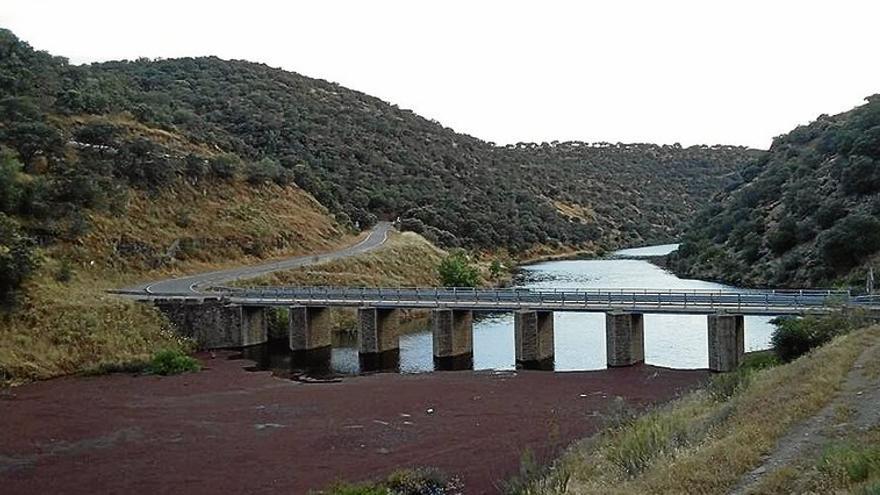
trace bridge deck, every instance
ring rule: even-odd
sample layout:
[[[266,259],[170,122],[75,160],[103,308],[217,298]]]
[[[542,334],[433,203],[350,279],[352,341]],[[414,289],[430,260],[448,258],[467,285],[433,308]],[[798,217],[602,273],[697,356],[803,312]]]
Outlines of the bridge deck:
[[[639,289],[487,289],[287,287],[268,288],[216,288],[210,294],[204,293],[199,297],[212,296],[227,298],[230,302],[248,305],[273,306],[307,305],[322,306],[369,306],[389,308],[419,308],[430,309],[443,308],[486,311],[511,311],[523,309],[554,311],[589,312],[627,311],[645,313],[707,314],[723,312],[751,315],[782,315],[825,314],[855,302],[848,292],[823,290],[721,290],[677,289],[659,290]],[[149,298],[194,298],[173,294],[151,294]]]

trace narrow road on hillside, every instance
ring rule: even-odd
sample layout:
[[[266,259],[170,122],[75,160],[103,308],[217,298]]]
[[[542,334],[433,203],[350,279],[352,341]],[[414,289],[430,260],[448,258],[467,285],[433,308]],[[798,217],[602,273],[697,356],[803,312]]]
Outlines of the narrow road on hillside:
[[[387,240],[388,234],[392,227],[391,222],[379,222],[364,239],[352,246],[333,252],[295,257],[256,265],[239,267],[203,273],[194,275],[151,282],[128,288],[123,290],[168,295],[191,295],[199,292],[213,284],[220,284],[236,280],[253,278],[274,272],[297,268],[317,263],[339,259],[368,252],[382,246]]]

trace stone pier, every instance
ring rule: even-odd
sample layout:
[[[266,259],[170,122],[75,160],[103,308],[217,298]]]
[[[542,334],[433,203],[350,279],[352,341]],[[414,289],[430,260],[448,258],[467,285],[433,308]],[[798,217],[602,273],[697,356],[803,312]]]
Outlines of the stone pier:
[[[710,371],[721,372],[727,372],[736,370],[742,362],[744,351],[744,315],[714,314],[708,316],[708,345],[709,367]]]
[[[519,310],[514,313],[515,327],[515,351],[517,368],[532,369],[552,370],[554,363],[554,316],[552,311]]]
[[[267,308],[259,306],[241,306],[241,346],[248,346],[262,344],[268,341],[268,330],[266,310]]]
[[[363,307],[358,309],[358,339],[360,364],[362,371],[394,369],[399,368],[399,309]]]
[[[639,313],[611,312],[606,314],[606,344],[607,366],[612,367],[628,366],[644,362],[644,315]]]
[[[265,312],[263,307],[245,306],[223,302],[219,299],[207,298],[203,300],[186,300],[160,299],[155,301],[155,305],[169,320],[179,334],[195,341],[199,349],[210,349],[247,346],[265,343],[268,339]]]
[[[294,306],[289,308],[289,343],[291,351],[305,351],[331,347],[332,343],[332,329],[329,308],[325,307],[305,306]]]
[[[473,311],[466,310],[436,309],[432,313],[433,352],[435,368],[442,370],[454,370],[471,369],[473,365]]]

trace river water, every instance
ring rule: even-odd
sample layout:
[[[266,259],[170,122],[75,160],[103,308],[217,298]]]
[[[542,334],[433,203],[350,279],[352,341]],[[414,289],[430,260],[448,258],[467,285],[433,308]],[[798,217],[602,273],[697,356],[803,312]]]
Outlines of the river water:
[[[644,260],[631,257],[665,255],[678,247],[674,244],[622,250],[605,259],[552,261],[523,266],[515,281],[516,287],[531,288],[728,289],[732,287],[708,281],[682,279]],[[708,367],[707,340],[707,319],[705,315],[674,315],[644,314],[646,364],[685,369]],[[606,365],[605,346],[605,315],[601,313],[556,312],[554,316],[555,336],[555,371],[564,371],[604,369]],[[508,313],[497,314],[475,314],[473,333],[473,369],[478,370],[515,370],[513,314]],[[400,336],[400,371],[406,373],[433,372],[432,336],[428,322],[423,326]],[[746,351],[768,349],[772,327],[767,316],[745,316]],[[345,374],[359,373],[356,341],[337,342],[332,350],[330,366],[333,372]],[[270,359],[262,359],[266,367],[276,368],[289,366],[289,360],[277,355]],[[282,346],[277,352],[287,352]]]

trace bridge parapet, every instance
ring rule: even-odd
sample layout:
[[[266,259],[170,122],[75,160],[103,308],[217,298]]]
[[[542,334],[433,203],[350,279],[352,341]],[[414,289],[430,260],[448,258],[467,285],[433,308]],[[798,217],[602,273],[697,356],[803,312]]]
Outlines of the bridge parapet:
[[[682,289],[653,290],[649,289],[528,289],[382,288],[290,287],[238,289],[222,293],[231,300],[271,305],[296,304],[342,306],[363,306],[394,308],[441,308],[498,311],[530,310],[604,312],[616,310],[645,313],[713,314],[723,310],[740,314],[777,315],[822,314],[833,311],[853,300],[848,292],[828,290],[716,290]]]

